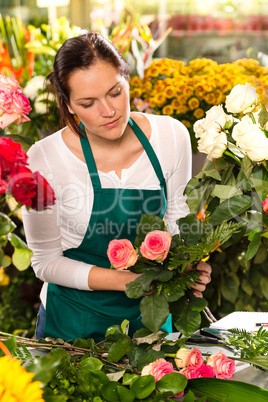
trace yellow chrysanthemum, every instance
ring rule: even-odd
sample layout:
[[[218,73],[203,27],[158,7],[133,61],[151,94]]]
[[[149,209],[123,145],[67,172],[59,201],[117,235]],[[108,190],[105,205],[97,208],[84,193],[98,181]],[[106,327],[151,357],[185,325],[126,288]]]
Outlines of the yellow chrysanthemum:
[[[196,119],[201,119],[204,115],[205,114],[203,109],[199,108],[195,109],[197,110],[194,110],[193,114]]]
[[[174,113],[174,111],[171,105],[167,105],[163,107],[162,112],[164,115],[172,116]]]
[[[176,96],[176,92],[174,87],[170,85],[166,87],[165,90],[165,94],[166,98],[170,99]]]
[[[130,79],[130,87],[140,87],[142,85],[142,81],[140,77],[136,76],[135,76],[131,78]]]
[[[209,93],[204,96],[205,101],[209,104],[215,104],[216,98],[214,93]]]
[[[156,95],[155,98],[156,103],[158,107],[160,107],[164,106],[164,105],[166,102],[166,96],[162,93],[160,93]]]
[[[10,358],[9,356],[5,356],[0,358],[0,402],[44,402],[44,399],[42,397],[41,382],[37,381],[31,382],[35,374],[27,372],[21,365],[21,362],[15,358]]]
[[[190,109],[193,110],[199,107],[199,100],[195,97],[193,97],[189,99],[188,104]]]
[[[180,103],[178,99],[176,98],[172,100],[171,105],[171,106],[175,109],[180,107]]]
[[[133,89],[132,89],[130,93],[131,93],[131,98],[140,98],[142,94],[142,92],[141,88],[135,88]]]

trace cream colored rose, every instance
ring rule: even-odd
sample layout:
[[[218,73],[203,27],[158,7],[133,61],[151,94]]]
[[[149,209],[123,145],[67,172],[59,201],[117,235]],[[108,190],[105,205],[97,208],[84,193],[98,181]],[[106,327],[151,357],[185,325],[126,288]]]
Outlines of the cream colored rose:
[[[227,147],[227,137],[225,133],[223,131],[219,133],[216,129],[211,129],[202,134],[200,139],[198,142],[198,148],[199,152],[205,153],[207,154],[209,159],[213,159],[213,158],[217,159],[220,158]]]
[[[247,83],[244,85],[239,84],[234,87],[230,93],[226,98],[226,102],[225,103],[227,111],[231,113],[241,113],[239,112],[247,113],[253,110],[257,104],[258,99],[258,95],[255,88]]]
[[[236,145],[244,151],[252,161],[260,161],[268,159],[268,139],[258,124],[248,124],[247,120],[243,120],[235,126],[233,130],[232,136],[236,142]]]
[[[184,368],[188,366],[189,362],[189,357],[191,353],[191,350],[182,347],[177,351],[176,356],[174,360],[175,360],[175,365],[176,363],[177,368]]]
[[[196,137],[201,137],[202,134],[207,131],[211,129],[215,129],[217,132],[221,132],[224,128],[231,127],[233,123],[233,116],[227,115],[224,111],[222,105],[216,105],[218,106],[214,106],[206,112],[206,117],[200,120],[199,120],[195,123],[193,127]]]

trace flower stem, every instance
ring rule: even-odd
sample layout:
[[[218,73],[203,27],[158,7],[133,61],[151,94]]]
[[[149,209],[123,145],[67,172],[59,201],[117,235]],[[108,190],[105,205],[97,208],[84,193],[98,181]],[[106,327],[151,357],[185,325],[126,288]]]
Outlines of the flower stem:
[[[225,152],[224,150],[224,154],[229,156],[233,158],[235,160],[241,165],[241,160],[232,153],[231,152],[226,150]]]
[[[11,358],[12,356],[9,350],[1,340],[0,343],[0,348],[4,353],[5,355],[10,357]]]

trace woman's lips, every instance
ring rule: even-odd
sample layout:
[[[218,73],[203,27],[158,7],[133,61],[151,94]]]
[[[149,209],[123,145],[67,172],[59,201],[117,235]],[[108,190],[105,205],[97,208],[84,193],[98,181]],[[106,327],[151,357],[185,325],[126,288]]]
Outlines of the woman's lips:
[[[117,119],[111,122],[104,124],[103,126],[107,128],[111,128],[115,127],[118,123],[120,118]]]

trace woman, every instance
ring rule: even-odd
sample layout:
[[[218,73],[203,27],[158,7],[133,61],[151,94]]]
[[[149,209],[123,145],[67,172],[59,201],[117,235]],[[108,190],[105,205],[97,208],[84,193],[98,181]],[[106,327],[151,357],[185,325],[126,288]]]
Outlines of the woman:
[[[137,226],[142,213],[152,213],[163,217],[171,233],[175,233],[177,229],[175,221],[189,212],[182,192],[190,178],[191,158],[189,135],[183,124],[169,117],[130,112],[129,101],[129,84],[128,65],[109,41],[98,34],[89,33],[67,40],[56,54],[53,72],[47,77],[56,91],[64,128],[52,135],[36,143],[29,151],[29,161],[32,168],[37,169],[45,176],[54,189],[57,201],[54,207],[41,212],[24,211],[24,224],[28,245],[33,251],[32,265],[37,276],[45,283],[41,292],[41,304],[37,329],[37,338],[45,336],[58,337],[67,340],[92,337],[97,341],[103,339],[106,329],[113,324],[119,324],[125,319],[130,320],[130,334],[140,327],[139,300],[128,299],[124,291],[127,284],[138,276],[128,271],[111,270],[107,255],[108,242],[115,238],[127,238],[134,242]],[[210,279],[210,266],[200,263],[200,281],[194,288],[199,296]],[[171,332],[171,325],[168,321],[164,329]]]

